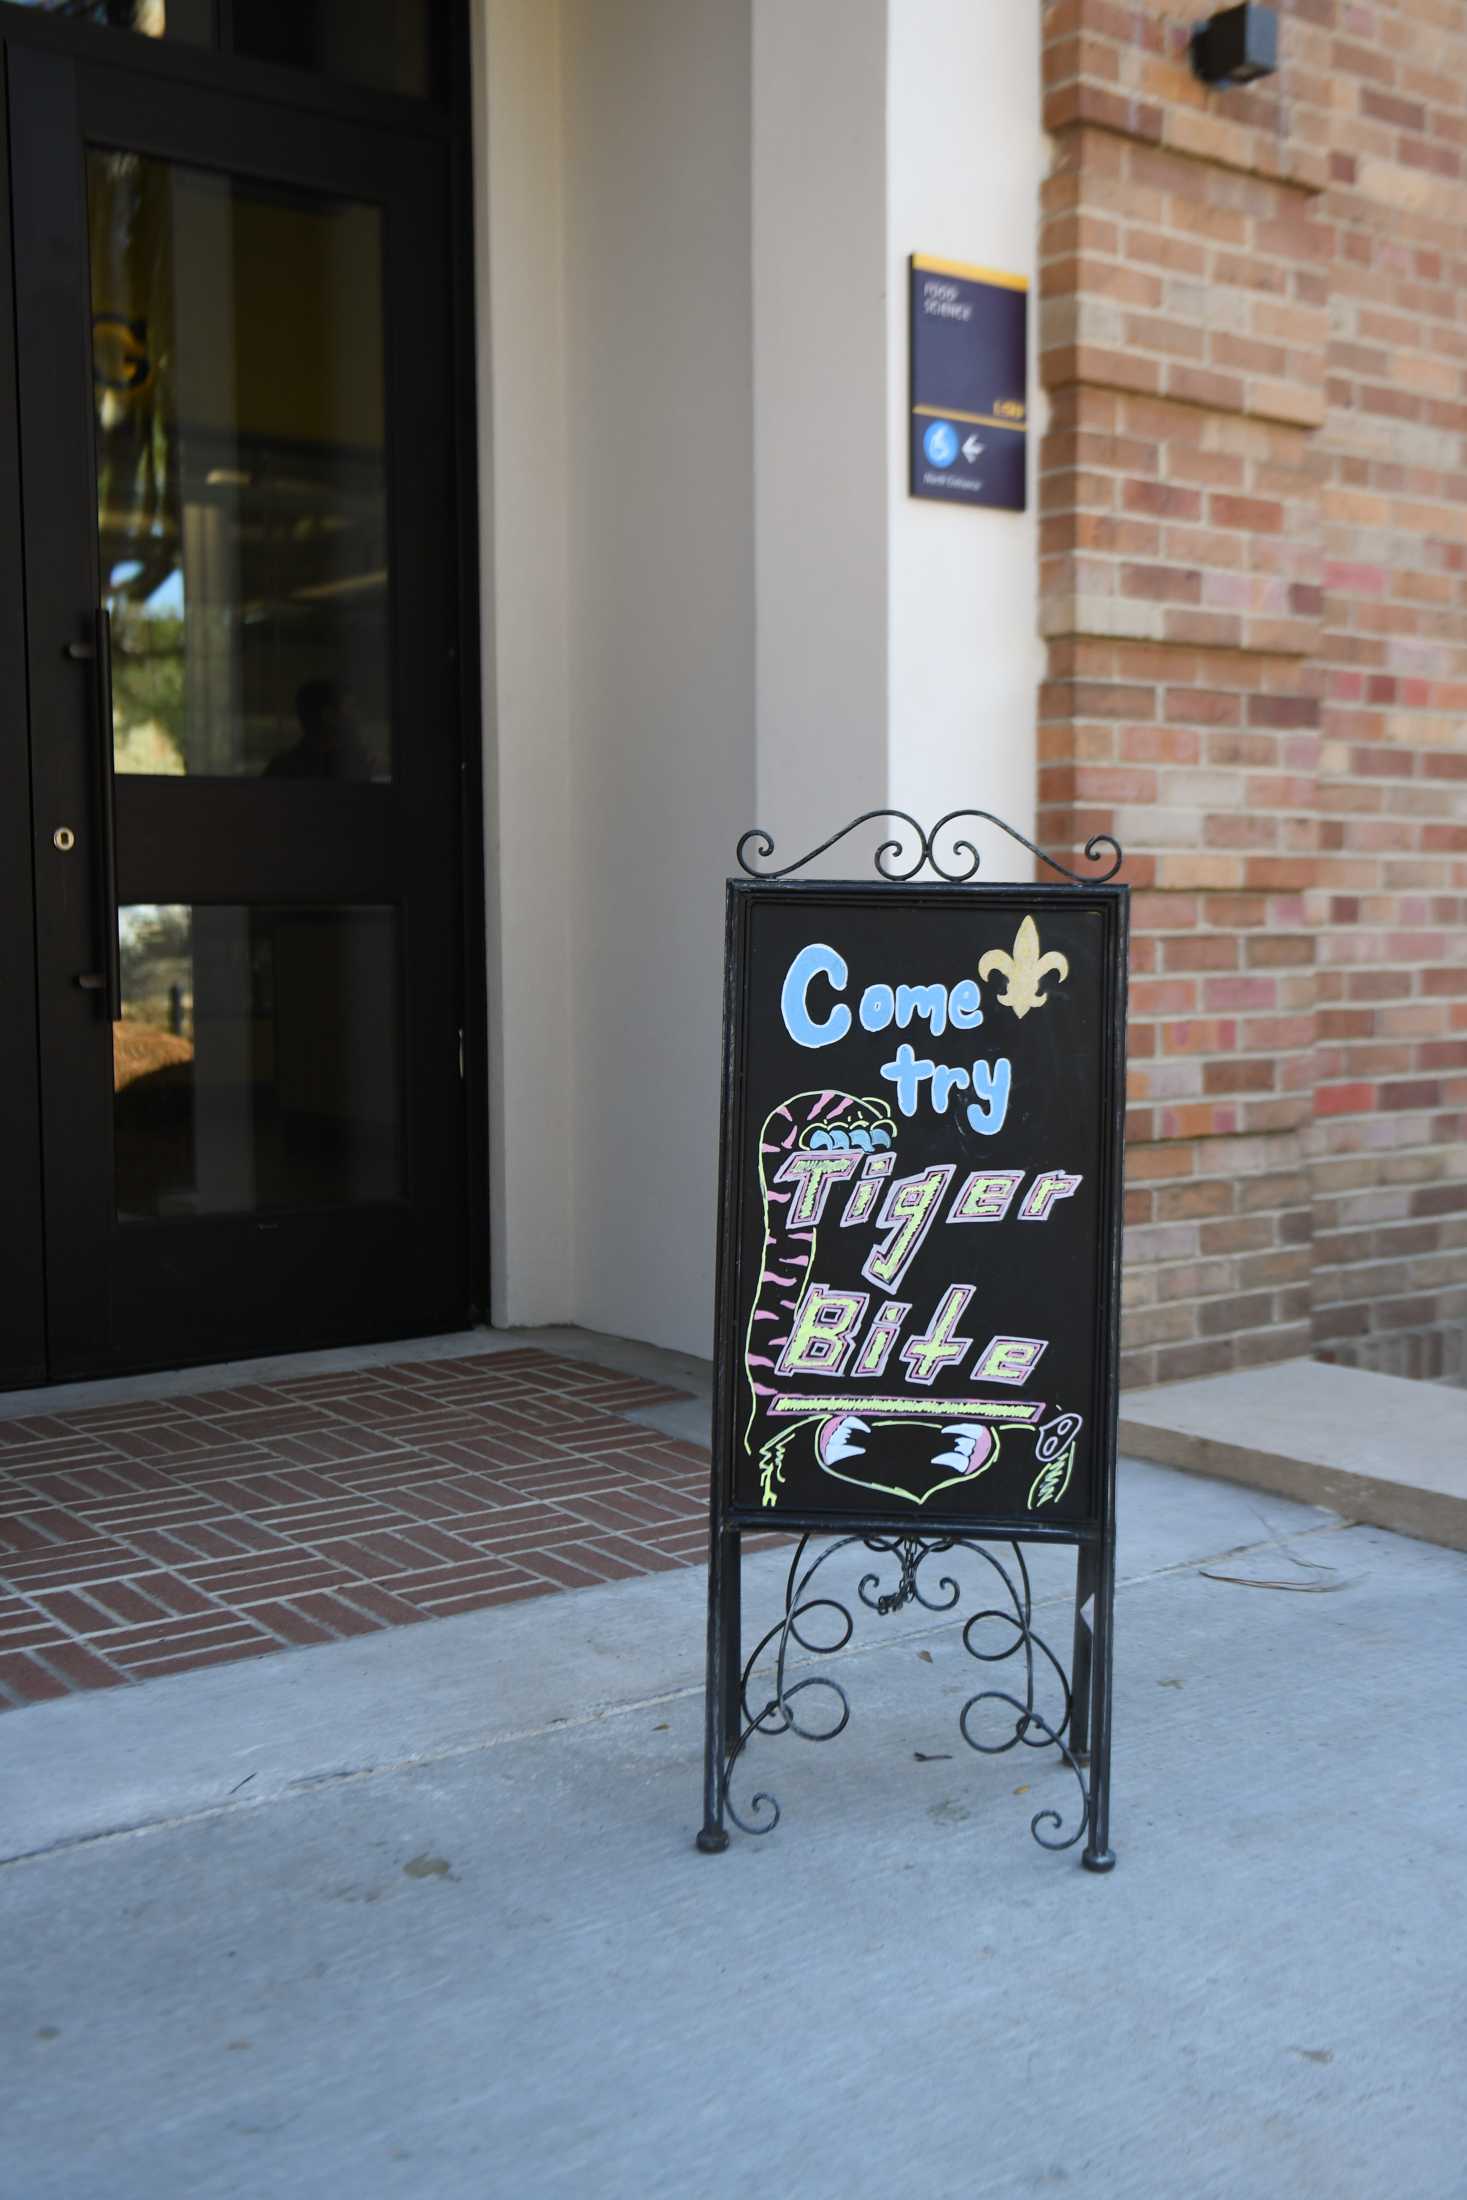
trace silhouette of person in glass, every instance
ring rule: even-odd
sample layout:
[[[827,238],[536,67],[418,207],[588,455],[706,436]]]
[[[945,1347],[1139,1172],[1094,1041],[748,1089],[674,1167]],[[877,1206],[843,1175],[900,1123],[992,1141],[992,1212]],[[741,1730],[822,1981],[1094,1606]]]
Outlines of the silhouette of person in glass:
[[[296,693],[296,712],[302,731],[293,745],[276,753],[265,766],[263,776],[288,779],[317,778],[354,781],[367,781],[372,775],[372,760],[356,729],[350,698],[331,678],[317,677],[304,681]]]

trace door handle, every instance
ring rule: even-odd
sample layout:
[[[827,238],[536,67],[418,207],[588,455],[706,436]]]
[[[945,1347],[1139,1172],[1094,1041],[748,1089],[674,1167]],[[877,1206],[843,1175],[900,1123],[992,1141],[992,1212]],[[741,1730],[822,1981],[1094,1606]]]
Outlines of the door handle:
[[[96,791],[100,861],[99,891],[102,920],[102,973],[83,973],[76,982],[85,991],[105,992],[109,1017],[114,1022],[121,1019],[122,1011],[116,870],[115,789],[113,750],[111,613],[103,606],[93,612],[93,639],[89,642],[72,642],[66,646],[66,656],[75,661],[95,664],[93,688],[97,778]]]

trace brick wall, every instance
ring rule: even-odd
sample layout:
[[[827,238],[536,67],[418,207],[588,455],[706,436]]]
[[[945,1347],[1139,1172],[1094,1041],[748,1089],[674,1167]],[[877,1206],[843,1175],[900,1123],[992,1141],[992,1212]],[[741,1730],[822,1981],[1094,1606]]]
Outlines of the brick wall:
[[[1040,355],[1051,415],[1040,456],[1042,594],[1050,673],[1040,697],[1040,819],[1052,846],[1111,829],[1125,844],[1136,892],[1128,1181],[1126,1380],[1165,1380],[1309,1351],[1397,1372],[1467,1379],[1467,264],[1467,9],[1462,0],[1296,0],[1281,7],[1281,72],[1248,91],[1206,92],[1186,64],[1194,0],[1050,0],[1044,9],[1046,120],[1055,148],[1042,211]]]

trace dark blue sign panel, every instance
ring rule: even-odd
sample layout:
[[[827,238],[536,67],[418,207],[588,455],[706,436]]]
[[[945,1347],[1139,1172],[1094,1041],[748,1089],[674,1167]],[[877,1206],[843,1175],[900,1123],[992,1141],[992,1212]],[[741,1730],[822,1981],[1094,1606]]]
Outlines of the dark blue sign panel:
[[[1026,507],[1027,278],[915,254],[910,261],[911,342],[910,485],[912,495],[1018,511]]]

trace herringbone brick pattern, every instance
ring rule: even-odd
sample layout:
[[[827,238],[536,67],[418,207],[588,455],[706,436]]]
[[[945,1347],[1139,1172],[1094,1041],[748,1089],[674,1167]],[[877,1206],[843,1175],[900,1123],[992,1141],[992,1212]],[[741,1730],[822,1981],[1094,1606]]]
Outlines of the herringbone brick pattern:
[[[573,1587],[702,1561],[706,1551],[707,1453],[622,1417],[679,1395],[640,1378],[531,1349],[321,1375],[218,1392],[90,1408],[0,1422],[0,1708],[459,1613]]]

